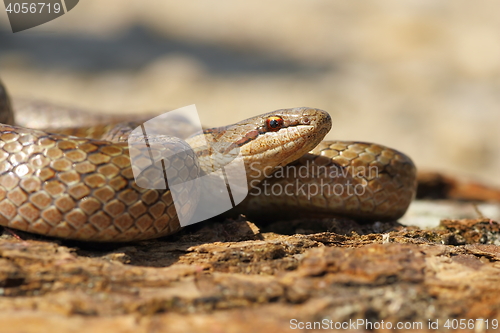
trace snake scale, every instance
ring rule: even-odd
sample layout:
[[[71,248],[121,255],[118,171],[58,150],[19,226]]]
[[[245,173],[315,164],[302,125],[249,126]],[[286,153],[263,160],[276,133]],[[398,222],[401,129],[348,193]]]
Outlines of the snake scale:
[[[19,124],[18,113],[14,114],[6,91],[0,81],[0,201],[0,225],[11,228],[43,235],[77,240],[106,242],[133,241],[155,238],[175,233],[181,229],[170,190],[145,189],[137,185],[134,179],[127,142],[128,129],[137,124],[128,122],[110,123],[102,116],[95,121],[89,116],[78,116],[87,128],[53,128],[61,125],[49,122],[51,130],[30,129],[15,125],[14,116]],[[249,195],[235,210],[255,219],[280,219],[304,217],[345,217],[358,220],[373,221],[396,220],[404,214],[416,193],[416,169],[410,158],[395,150],[374,143],[335,141],[321,141],[331,128],[331,117],[324,111],[311,108],[294,108],[274,111],[227,126],[205,130],[202,134],[206,139],[228,142],[240,148],[248,177]],[[30,117],[41,117],[44,109],[35,105],[30,111]],[[214,151],[205,151],[199,155],[212,155]],[[169,138],[162,138],[168,147]],[[193,209],[187,204],[182,209]]]

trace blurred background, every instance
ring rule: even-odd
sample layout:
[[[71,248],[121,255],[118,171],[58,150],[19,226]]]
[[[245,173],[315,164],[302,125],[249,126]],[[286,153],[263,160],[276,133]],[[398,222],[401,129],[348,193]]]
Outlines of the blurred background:
[[[500,186],[500,2],[489,0],[483,2],[427,0],[350,1],[328,0],[276,0],[272,2],[209,0],[188,1],[82,0],[72,11],[53,21],[32,29],[12,34],[5,10],[0,10],[0,76],[13,96],[33,98],[92,110],[118,113],[122,112],[165,111],[196,103],[203,124],[211,126],[227,125],[247,117],[281,108],[307,106],[328,110],[333,118],[333,129],[327,138],[376,142],[401,150],[412,157],[419,169],[440,171]]]

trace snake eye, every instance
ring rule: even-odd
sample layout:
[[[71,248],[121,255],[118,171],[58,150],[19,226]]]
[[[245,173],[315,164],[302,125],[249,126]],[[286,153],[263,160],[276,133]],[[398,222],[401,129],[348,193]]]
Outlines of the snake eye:
[[[268,118],[267,117],[266,123],[267,129],[270,131],[277,131],[282,128],[283,124],[283,119],[280,117],[276,116],[272,116]]]

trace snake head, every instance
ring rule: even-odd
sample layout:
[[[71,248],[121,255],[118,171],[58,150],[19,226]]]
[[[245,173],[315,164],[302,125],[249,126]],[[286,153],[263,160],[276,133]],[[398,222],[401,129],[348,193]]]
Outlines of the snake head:
[[[319,109],[303,107],[298,108],[282,109],[250,118],[228,126],[205,130],[204,134],[212,150],[212,156],[219,154],[233,159],[240,158],[244,160],[248,180],[262,179],[274,172],[275,168],[286,165],[300,157],[318,145],[331,128],[331,116],[326,112]]]

